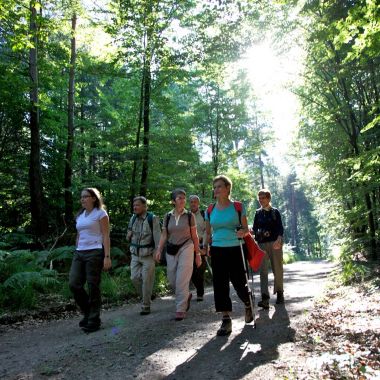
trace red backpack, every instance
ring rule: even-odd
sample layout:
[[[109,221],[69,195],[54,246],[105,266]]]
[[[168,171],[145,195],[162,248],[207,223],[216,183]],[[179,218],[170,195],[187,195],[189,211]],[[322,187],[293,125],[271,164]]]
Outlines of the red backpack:
[[[243,238],[247,248],[247,260],[249,264],[253,271],[258,271],[260,268],[263,259],[265,255],[265,251],[261,250],[252,235],[250,231],[249,234]],[[234,207],[238,214],[239,218],[239,222],[241,226],[242,203],[238,201],[233,201]],[[216,205],[217,204],[213,203],[208,206],[207,211],[208,217],[210,222],[211,213]]]

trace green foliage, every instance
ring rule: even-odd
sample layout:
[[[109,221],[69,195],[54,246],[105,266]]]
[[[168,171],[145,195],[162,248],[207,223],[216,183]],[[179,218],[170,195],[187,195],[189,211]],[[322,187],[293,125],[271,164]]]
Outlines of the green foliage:
[[[379,109],[378,99],[380,75],[376,68],[380,60],[378,40],[379,30],[377,19],[379,15],[373,1],[341,2],[327,1],[322,3],[316,2],[307,3],[304,8],[305,22],[307,26],[307,58],[303,85],[297,91],[303,106],[303,118],[300,129],[300,138],[307,156],[315,174],[313,184],[316,199],[320,198],[321,219],[325,219],[322,210],[324,202],[332,203],[337,209],[333,209],[330,204],[330,214],[334,215],[335,226],[325,234],[350,234],[351,242],[361,244],[367,256],[376,259],[380,251],[378,242],[379,228],[380,196],[377,184],[380,178],[378,152],[380,136],[378,125]],[[326,221],[325,226],[333,223]]]
[[[346,285],[348,285],[354,283],[359,283],[363,281],[367,276],[369,272],[367,268],[362,264],[360,263],[355,263],[350,259],[343,262],[342,265],[341,273],[340,278],[342,283]]]
[[[54,263],[53,264],[54,269],[58,263],[60,269],[63,271],[67,271],[70,266],[75,250],[75,246],[65,246],[63,247],[59,247],[52,250],[49,254],[46,259],[46,263],[51,261]]]
[[[7,290],[11,291],[15,289],[20,289],[30,287],[34,288],[40,291],[46,291],[52,287],[58,284],[57,275],[56,271],[52,270],[42,270],[38,272],[19,272],[12,275],[5,281],[2,286]]]
[[[297,261],[297,255],[289,244],[284,244],[283,247],[283,260],[284,264],[289,264],[294,262]]]
[[[110,251],[112,262],[112,266],[115,268],[117,268],[121,266],[126,264],[127,258],[127,256],[124,251],[117,247],[111,247],[111,253]]]
[[[167,293],[169,290],[169,286],[166,275],[166,268],[162,266],[156,266],[155,281],[153,293],[160,295]]]

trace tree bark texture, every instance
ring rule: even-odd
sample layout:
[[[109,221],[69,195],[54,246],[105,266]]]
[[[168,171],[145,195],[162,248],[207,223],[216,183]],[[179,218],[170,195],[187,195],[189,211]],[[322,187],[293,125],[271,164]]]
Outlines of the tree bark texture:
[[[29,174],[30,199],[31,203],[31,222],[32,230],[37,239],[43,236],[47,229],[47,217],[44,211],[44,199],[41,169],[40,148],[40,129],[39,108],[38,75],[38,59],[37,48],[38,44],[37,15],[37,11],[33,2],[30,2],[30,33],[32,46],[29,51],[29,65],[30,87],[30,151]]]
[[[151,74],[150,63],[148,59],[145,64],[144,73],[144,94],[143,117],[143,148],[142,169],[141,176],[140,195],[146,196],[147,192],[148,180],[149,156],[149,151],[150,135],[149,137],[150,129],[150,107],[151,85]]]
[[[71,40],[71,50],[70,65],[68,89],[68,116],[67,137],[67,141],[65,161],[64,184],[65,214],[65,221],[67,226],[71,226],[74,222],[73,215],[73,206],[72,183],[72,163],[74,140],[74,122],[75,100],[75,80],[76,58],[76,36],[75,38],[77,17],[75,11],[72,17],[72,26],[71,31],[72,35]]]

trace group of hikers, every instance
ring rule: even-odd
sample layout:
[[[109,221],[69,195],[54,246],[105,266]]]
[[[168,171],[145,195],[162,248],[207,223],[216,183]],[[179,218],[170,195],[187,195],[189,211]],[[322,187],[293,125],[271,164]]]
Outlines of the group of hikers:
[[[231,199],[232,182],[226,175],[218,175],[213,180],[213,194],[215,201],[206,211],[200,211],[200,198],[196,195],[189,196],[190,210],[186,210],[186,193],[184,189],[177,188],[171,192],[171,202],[174,208],[164,216],[162,226],[159,217],[148,211],[147,199],[141,195],[133,199],[133,209],[134,213],[129,222],[127,236],[130,245],[131,259],[131,279],[142,300],[140,315],[146,315],[151,313],[151,302],[155,276],[155,265],[165,257],[167,268],[167,279],[175,295],[175,313],[174,320],[180,321],[185,318],[191,302],[190,281],[196,289],[196,301],[203,301],[204,293],[204,274],[208,264],[212,273],[215,306],[216,312],[222,313],[222,323],[217,332],[217,336],[226,336],[232,332],[230,286],[231,282],[238,296],[245,306],[245,323],[251,323],[254,318],[242,251],[247,254],[243,239],[250,233],[244,204],[238,212],[235,203]],[[99,330],[101,322],[100,318],[101,298],[100,290],[101,272],[111,268],[109,228],[109,218],[98,190],[94,188],[84,188],[81,193],[81,208],[76,219],[77,236],[76,247],[70,271],[69,282],[70,288],[83,315],[79,325],[86,333]],[[252,230],[255,238],[261,249],[266,252],[260,268],[260,283],[262,299],[257,305],[265,309],[269,309],[268,265],[270,261],[274,277],[274,286],[273,293],[277,295],[276,304],[284,304],[283,281],[283,227],[279,211],[271,205],[271,192],[263,188],[257,195],[261,207],[255,213]],[[86,281],[88,291],[84,288]]]

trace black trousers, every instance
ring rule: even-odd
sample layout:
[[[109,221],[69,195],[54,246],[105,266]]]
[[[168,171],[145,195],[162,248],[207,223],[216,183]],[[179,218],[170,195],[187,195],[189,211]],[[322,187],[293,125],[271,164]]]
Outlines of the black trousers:
[[[94,250],[79,251],[75,251],[70,271],[69,280],[69,286],[74,296],[76,302],[84,315],[88,317],[88,324],[100,324],[101,295],[100,290],[101,275],[104,259],[104,254],[103,249],[92,249]],[[88,286],[88,294],[84,288],[86,281]]]
[[[232,311],[232,304],[230,296],[230,280],[239,298],[243,301],[246,306],[250,303],[249,298],[248,287],[245,276],[243,263],[240,246],[230,247],[215,247],[211,246],[210,250],[212,270],[213,270],[213,282],[215,306],[217,312],[228,311]]]
[[[193,268],[193,273],[191,279],[191,280],[195,287],[197,291],[197,296],[203,296],[204,294],[204,275],[206,268],[207,265],[205,256],[201,256],[202,261],[201,266],[197,268],[197,267],[194,261]]]

